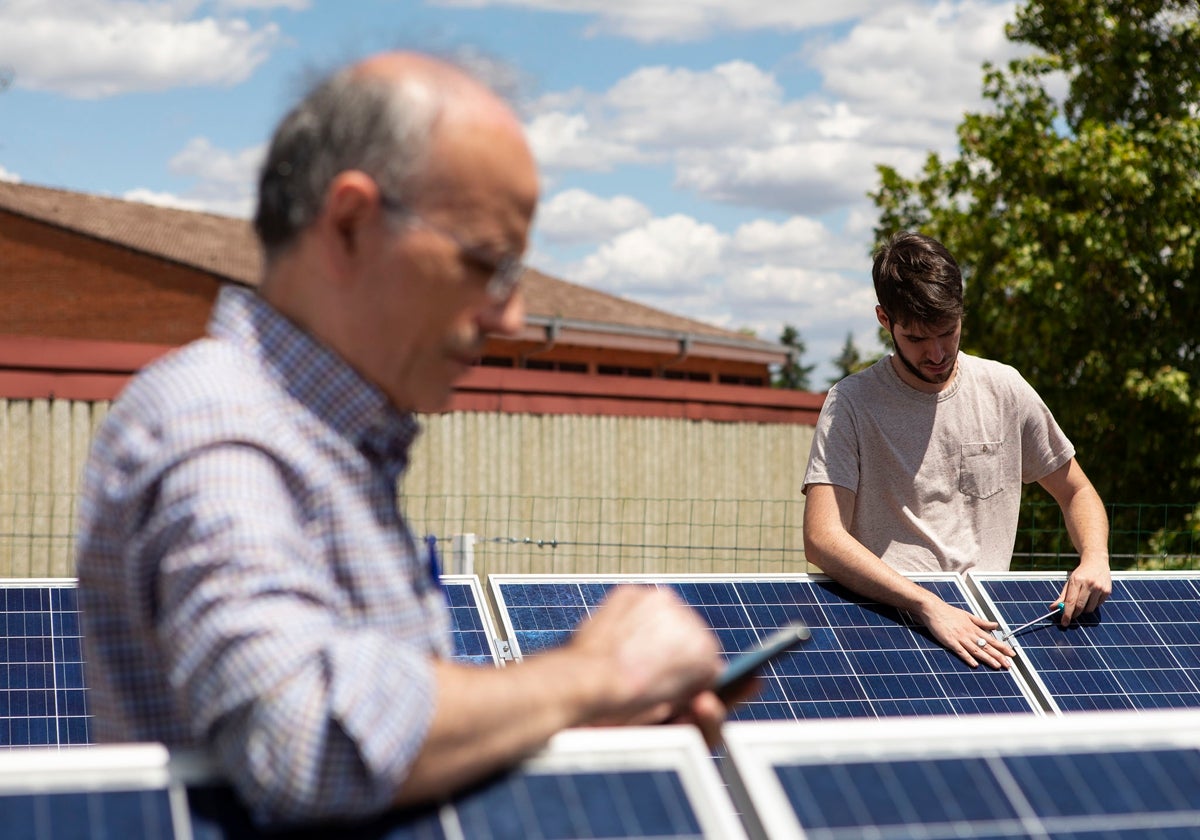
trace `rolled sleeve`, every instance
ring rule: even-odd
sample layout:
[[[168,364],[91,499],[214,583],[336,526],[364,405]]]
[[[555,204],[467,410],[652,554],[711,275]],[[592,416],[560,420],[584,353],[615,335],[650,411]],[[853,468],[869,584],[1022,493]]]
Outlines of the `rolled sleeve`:
[[[355,816],[383,811],[395,798],[430,724],[436,692],[419,604],[410,591],[394,593],[401,603],[380,613],[370,595],[336,577],[350,563],[381,563],[379,557],[357,557],[358,546],[320,538],[322,500],[307,487],[302,489],[279,460],[256,446],[227,444],[206,449],[175,465],[163,479],[156,516],[148,523],[141,552],[147,566],[157,568],[158,613],[154,621],[177,706],[185,712],[198,742],[215,744],[220,765],[263,823]],[[329,563],[331,549],[341,562]]]

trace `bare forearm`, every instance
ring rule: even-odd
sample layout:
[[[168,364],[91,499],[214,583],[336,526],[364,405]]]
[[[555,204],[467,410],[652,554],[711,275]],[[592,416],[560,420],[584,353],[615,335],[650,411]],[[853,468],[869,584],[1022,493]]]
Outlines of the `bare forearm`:
[[[1112,585],[1107,546],[1108,536],[1108,523],[1106,511],[1098,494],[1076,461],[1072,460],[1039,482],[1053,496],[1061,507],[1071,540],[1080,554],[1079,566],[1067,577],[1059,598],[1066,605],[1060,620],[1065,627],[1081,613],[1094,611],[1110,596]]]
[[[833,579],[864,597],[921,615],[935,599],[935,595],[894,570],[845,531],[805,528],[805,547],[807,558]]]
[[[397,804],[410,804],[430,799],[483,778],[537,751],[559,730],[585,722],[591,715],[599,689],[578,660],[555,652],[542,655],[527,662],[499,669],[478,668],[447,663],[436,663],[437,693],[436,709],[429,731],[398,797]]]
[[[1064,517],[1070,538],[1083,559],[1108,560],[1108,548],[1109,526],[1107,514],[1102,501],[1092,486],[1089,483],[1086,487],[1080,488],[1064,506]]]
[[[421,749],[398,796],[398,802],[409,804],[453,791],[517,761],[542,747],[554,733],[569,727],[588,724],[657,723],[683,713],[698,724],[707,737],[716,736],[725,710],[711,693],[706,694],[716,707],[697,696],[710,686],[723,665],[716,638],[702,618],[670,590],[645,587],[616,587],[599,607],[575,631],[568,645],[503,669],[478,669],[442,662],[434,663],[437,691],[433,718]]]

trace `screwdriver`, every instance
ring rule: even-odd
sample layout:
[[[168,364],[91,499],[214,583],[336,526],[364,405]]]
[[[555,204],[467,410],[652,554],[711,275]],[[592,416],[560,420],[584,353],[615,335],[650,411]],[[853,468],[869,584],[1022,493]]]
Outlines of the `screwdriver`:
[[[1059,602],[1051,611],[1020,626],[1015,628],[1000,636],[1000,640],[1004,641],[1019,632],[1037,623],[1053,617],[1062,612],[1065,608],[1065,602]]]

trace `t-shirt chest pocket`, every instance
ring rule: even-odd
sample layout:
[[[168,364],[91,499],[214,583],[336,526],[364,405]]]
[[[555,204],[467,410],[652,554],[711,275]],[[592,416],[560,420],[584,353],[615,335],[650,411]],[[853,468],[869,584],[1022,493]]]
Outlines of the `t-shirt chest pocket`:
[[[995,495],[1003,489],[1002,460],[1001,456],[1003,441],[997,442],[967,443],[961,444],[959,491],[974,498],[985,499]]]

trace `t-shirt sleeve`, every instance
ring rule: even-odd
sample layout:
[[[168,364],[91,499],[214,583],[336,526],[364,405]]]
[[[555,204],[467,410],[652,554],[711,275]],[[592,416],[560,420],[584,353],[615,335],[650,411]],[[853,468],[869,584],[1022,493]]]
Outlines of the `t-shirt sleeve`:
[[[1026,484],[1039,481],[1064,465],[1075,455],[1075,448],[1055,419],[1051,411],[1033,388],[1018,373],[1016,386],[1021,415],[1022,481]]]
[[[850,403],[836,386],[828,393],[819,416],[811,447],[802,490],[806,494],[810,486],[816,484],[827,484],[841,486],[857,493],[859,482],[859,452],[857,427]]]

